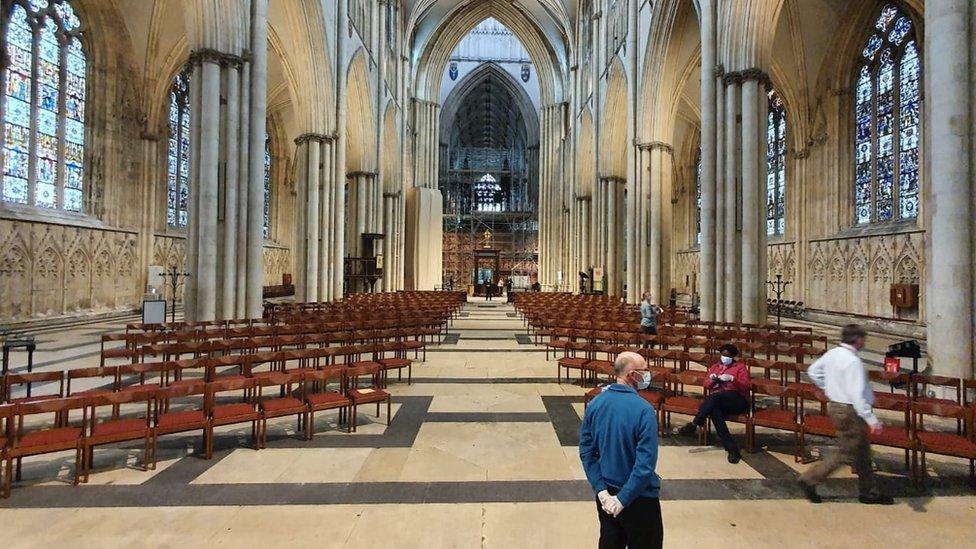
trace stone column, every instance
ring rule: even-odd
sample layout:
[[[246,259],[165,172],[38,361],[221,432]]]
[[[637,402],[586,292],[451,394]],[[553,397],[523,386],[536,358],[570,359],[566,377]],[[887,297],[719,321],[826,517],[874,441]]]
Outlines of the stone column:
[[[974,238],[973,215],[976,197],[974,188],[976,153],[974,149],[976,93],[976,9],[970,0],[944,0],[927,3],[924,15],[926,41],[923,66],[926,104],[923,109],[928,175],[928,201],[925,205],[927,262],[926,285],[928,360],[936,374],[971,378],[974,374],[974,282]]]
[[[223,220],[221,260],[220,270],[221,276],[220,317],[226,319],[235,318],[237,311],[237,267],[238,195],[240,191],[239,169],[240,165],[240,135],[239,131],[241,110],[240,105],[240,72],[236,69],[226,71],[226,114],[222,144],[224,148],[223,156],[225,160],[225,175],[223,199]]]
[[[640,163],[638,172],[640,193],[639,198],[639,223],[637,229],[639,256],[639,274],[638,281],[640,294],[650,289],[651,236],[652,192],[652,152],[650,143],[642,143],[640,147]]]
[[[739,186],[741,163],[740,139],[742,135],[739,122],[741,110],[741,79],[736,75],[728,75],[724,80],[726,85],[724,95],[726,103],[724,113],[726,123],[723,155],[724,179],[721,191],[724,195],[724,244],[728,252],[723,270],[725,287],[724,319],[728,322],[741,322],[741,301],[739,241],[741,228],[739,204]]]
[[[662,298],[661,291],[662,268],[663,216],[662,186],[663,170],[662,149],[658,143],[652,143],[649,150],[650,158],[649,184],[650,235],[648,252],[649,258],[649,277],[648,290],[652,292],[655,302],[660,303]]]
[[[715,320],[720,321],[726,321],[725,293],[728,282],[723,274],[728,257],[726,253],[725,232],[725,216],[726,212],[725,203],[725,157],[724,153],[725,133],[723,129],[731,122],[725,118],[725,89],[721,80],[723,71],[720,67],[716,67],[714,72],[716,85],[715,134],[715,238],[714,242],[716,271],[715,284]]]
[[[263,248],[264,242],[263,231],[264,209],[264,158],[266,133],[267,81],[267,0],[251,0],[251,48],[249,149],[247,249],[246,313],[248,318],[261,318],[263,311],[263,279],[264,269]]]
[[[200,116],[190,116],[190,124],[189,183],[186,244],[186,258],[183,266],[190,275],[184,283],[184,316],[186,320],[195,320],[197,305],[197,267],[199,230],[199,193],[195,191],[200,178],[200,162],[201,156],[199,150],[201,143],[200,133],[201,123]],[[191,85],[189,91],[191,109],[201,104],[202,85]],[[191,82],[202,83],[202,68],[199,63],[191,62]]]
[[[333,148],[334,138],[330,136],[323,136],[320,146],[320,163],[318,169],[320,182],[319,207],[319,262],[318,297],[320,301],[331,301],[334,283],[334,263],[333,250],[335,246],[334,235],[334,229],[335,225],[333,221],[335,188],[333,161]]]
[[[765,323],[765,287],[766,273],[764,269],[766,251],[764,225],[760,222],[764,216],[765,195],[762,191],[765,187],[765,171],[761,156],[765,149],[766,135],[764,122],[766,117],[765,96],[761,91],[768,78],[758,69],[751,69],[743,72],[742,99],[742,242],[741,250],[742,302],[742,322],[756,324]]]
[[[300,301],[313,302],[326,299],[324,292],[320,292],[321,282],[326,276],[322,261],[323,252],[327,251],[321,244],[328,239],[323,233],[331,222],[327,218],[329,211],[325,202],[327,195],[322,176],[322,146],[328,137],[318,134],[304,134],[294,141],[298,147],[296,157],[296,192],[298,198],[296,202],[295,272],[296,300]]]
[[[199,93],[193,95],[197,102],[190,107],[199,114],[199,143],[193,152],[198,153],[197,166],[198,179],[189,191],[196,208],[192,213],[197,218],[188,237],[195,241],[195,264],[188,270],[196,280],[194,308],[189,318],[196,321],[207,321],[216,319],[217,276],[217,246],[219,125],[220,121],[220,67],[218,59],[208,56],[199,59],[199,70],[193,71],[200,76],[196,84],[199,88]]]
[[[700,271],[701,275],[700,294],[700,317],[705,320],[712,320],[716,319],[715,306],[716,266],[714,253],[716,236],[715,225],[715,202],[716,188],[715,155],[716,134],[715,115],[716,95],[714,73],[716,62],[716,49],[715,0],[701,0],[701,119],[702,123],[701,156],[702,171],[701,176],[702,197],[701,220],[702,235],[700,249]]]
[[[247,240],[247,230],[246,223],[248,212],[248,200],[247,183],[249,179],[250,168],[249,155],[250,145],[248,137],[250,133],[250,63],[244,62],[242,65],[240,83],[240,133],[238,142],[239,148],[238,197],[237,214],[237,236],[236,291],[235,318],[242,319],[247,317],[246,301],[245,296],[247,288],[247,248],[244,244]]]
[[[334,278],[333,299],[343,299],[344,291],[345,225],[346,221],[345,202],[346,166],[345,150],[348,101],[345,70],[336,70],[335,74],[336,82],[336,111],[334,171],[333,225],[335,226],[333,257]],[[348,38],[348,2],[338,2],[336,22],[336,53],[334,67],[345,67]]]

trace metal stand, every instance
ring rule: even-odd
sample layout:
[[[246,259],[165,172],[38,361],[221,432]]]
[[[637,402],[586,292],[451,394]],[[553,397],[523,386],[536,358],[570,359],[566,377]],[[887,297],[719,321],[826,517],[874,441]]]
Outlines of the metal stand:
[[[171,322],[175,322],[176,296],[176,292],[180,282],[180,277],[186,278],[191,276],[191,274],[187,272],[179,272],[174,265],[171,271],[161,273],[161,276],[169,278],[171,291]]]
[[[775,280],[766,282],[770,287],[772,291],[776,294],[777,329],[781,326],[781,318],[782,296],[785,291],[786,287],[792,283],[791,281],[782,281],[782,274],[776,274]]]

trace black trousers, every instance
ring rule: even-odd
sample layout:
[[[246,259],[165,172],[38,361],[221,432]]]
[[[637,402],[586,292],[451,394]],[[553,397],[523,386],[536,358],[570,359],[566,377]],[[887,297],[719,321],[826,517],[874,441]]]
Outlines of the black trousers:
[[[710,418],[725,450],[730,452],[739,451],[739,447],[730,433],[725,420],[726,415],[733,415],[745,413],[749,410],[749,403],[747,399],[735,391],[724,391],[707,396],[693,421],[695,425],[700,426],[704,425],[706,418]]]
[[[663,537],[664,533],[659,498],[637,498],[616,517],[610,515],[603,511],[602,506],[597,499],[597,506],[600,523],[600,532],[599,549],[660,549],[663,545]],[[610,489],[611,494],[615,495],[618,490]]]
[[[656,326],[642,326],[642,330],[643,334],[648,335],[657,335],[657,331]],[[655,345],[651,342],[644,342],[644,348],[654,347],[652,346]]]

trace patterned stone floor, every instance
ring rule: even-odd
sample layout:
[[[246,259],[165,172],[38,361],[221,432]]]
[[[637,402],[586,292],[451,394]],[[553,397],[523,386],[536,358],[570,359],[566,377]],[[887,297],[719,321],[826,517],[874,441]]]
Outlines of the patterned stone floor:
[[[249,447],[249,428],[219,428],[213,460],[201,459],[199,437],[168,437],[160,448],[160,467],[151,473],[138,469],[139,448],[116,447],[96,451],[95,470],[88,485],[70,486],[71,456],[66,454],[24,460],[24,480],[0,506],[7,547],[31,547],[64,543],[85,547],[129,546],[314,544],[321,547],[594,547],[599,533],[592,496],[580,468],[577,451],[583,389],[555,380],[555,361],[546,362],[544,350],[531,344],[510,306],[497,302],[468,304],[446,343],[429,351],[427,362],[415,366],[412,385],[392,384],[394,419],[391,426],[361,410],[359,433],[349,435],[337,427],[335,415],[323,414],[312,443],[296,439],[294,422],[284,419],[270,424],[268,448],[257,452]],[[804,466],[794,463],[790,438],[760,432],[758,451],[731,466],[719,448],[696,446],[673,437],[662,438],[658,470],[663,479],[662,502],[668,547],[709,546],[750,547],[951,546],[971,545],[976,494],[965,485],[966,462],[932,457],[925,487],[915,487],[905,478],[901,453],[878,451],[875,460],[885,489],[899,498],[896,506],[884,509],[857,504],[856,481],[845,471],[823,488],[826,504],[810,506],[795,489],[795,479]],[[38,369],[81,367],[97,363],[98,335],[121,327],[119,320],[39,332]],[[872,349],[881,350],[886,340],[872,340]]]

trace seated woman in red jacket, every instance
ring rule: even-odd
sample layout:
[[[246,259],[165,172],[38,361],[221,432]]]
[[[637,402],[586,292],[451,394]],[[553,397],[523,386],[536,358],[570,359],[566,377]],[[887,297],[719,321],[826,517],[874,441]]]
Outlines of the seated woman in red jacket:
[[[739,447],[731,435],[725,421],[726,416],[746,413],[749,409],[750,376],[747,367],[741,362],[734,360],[740,351],[732,344],[725,344],[720,349],[721,354],[720,361],[709,368],[706,374],[705,387],[708,394],[692,422],[676,430],[676,434],[687,435],[693,434],[697,428],[704,425],[706,418],[710,418],[723,445],[728,454],[728,462],[737,464],[741,458]]]

